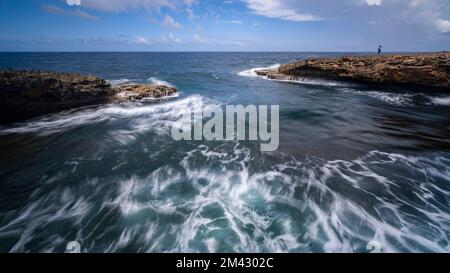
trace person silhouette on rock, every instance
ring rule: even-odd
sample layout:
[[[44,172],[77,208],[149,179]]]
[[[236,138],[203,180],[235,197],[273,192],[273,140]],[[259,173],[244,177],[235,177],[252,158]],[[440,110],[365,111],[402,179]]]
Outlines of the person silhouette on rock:
[[[383,45],[379,45],[378,48],[378,55],[381,55],[383,47],[381,46]]]

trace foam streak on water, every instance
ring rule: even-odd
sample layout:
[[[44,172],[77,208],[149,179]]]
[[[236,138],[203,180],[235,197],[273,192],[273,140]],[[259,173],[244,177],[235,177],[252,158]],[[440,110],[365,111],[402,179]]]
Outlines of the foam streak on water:
[[[6,216],[0,230],[0,239],[10,239],[13,243],[9,251],[18,252],[29,250],[49,252],[59,250],[67,240],[80,240],[87,251],[121,252],[127,250],[143,252],[327,252],[364,252],[367,242],[378,241],[384,252],[426,251],[449,252],[448,228],[450,224],[449,198],[450,194],[450,180],[449,155],[430,155],[426,158],[374,151],[350,161],[341,160],[327,161],[315,158],[289,159],[281,163],[261,168],[254,159],[258,154],[257,150],[234,141],[220,144],[193,144],[182,149],[174,161],[169,158],[144,172],[118,176],[113,174],[131,164],[129,158],[112,166],[112,175],[84,177],[77,186],[51,182],[70,177],[65,168],[53,175],[44,179],[45,183],[31,194],[29,202],[13,217]],[[62,133],[81,125],[127,119],[127,129],[109,130],[102,142],[114,141],[124,148],[139,141],[139,137],[150,131],[167,139],[171,123],[179,118],[183,111],[203,100],[202,96],[192,96],[178,101],[132,107],[109,106],[98,109],[86,110],[78,114],[54,117],[19,125],[0,133],[34,133],[39,134]],[[96,159],[80,158],[71,162],[73,174],[108,155],[104,153]],[[55,228],[61,223],[68,223],[72,232],[68,234]],[[148,151],[150,158],[168,147],[157,145],[158,149]],[[391,172],[390,169],[407,170],[408,177],[401,172]],[[166,141],[164,145],[176,147],[177,143]],[[405,185],[409,187],[408,191],[402,190]],[[39,238],[40,244],[33,244]]]
[[[240,76],[254,78],[260,78],[273,81],[280,82],[286,82],[300,84],[310,85],[329,86],[333,87],[346,86],[354,86],[356,85],[346,82],[342,82],[329,80],[309,78],[303,78],[299,77],[298,79],[292,80],[270,79],[265,76],[261,76],[257,75],[256,71],[263,70],[274,70],[279,68],[281,64],[276,64],[266,67],[258,67],[247,70],[242,71],[237,74]]]
[[[132,82],[128,79],[116,79],[114,80],[108,80],[107,82],[114,86],[122,85],[124,84],[128,84]]]
[[[446,96],[447,97],[433,97],[432,99],[433,103],[437,104],[438,105],[442,105],[449,106],[450,104],[450,97]]]
[[[107,79],[127,79],[131,82],[154,83],[164,80],[177,86],[180,97],[139,103],[113,104],[76,109],[0,127],[0,252],[64,252],[69,241],[79,241],[83,252],[367,252],[368,242],[381,246],[381,252],[450,252],[450,111],[447,95],[431,90],[379,89],[362,86],[334,85],[329,82],[295,84],[270,81],[256,76],[254,71],[275,63],[286,63],[300,59],[340,54],[322,53],[144,53],[0,53],[0,68],[64,71],[95,75]],[[170,129],[190,123],[189,114],[203,106],[210,109],[226,105],[280,105],[280,149],[271,153],[261,153],[259,143],[248,141],[174,141]]]
[[[152,84],[159,85],[164,85],[170,87],[175,87],[172,84],[166,81],[158,79],[159,78],[152,77],[147,80]]]
[[[256,71],[262,70],[266,70],[277,69],[280,67],[280,64],[276,64],[266,67],[262,67],[250,68],[252,69],[242,71],[238,73],[238,75],[246,77],[258,77],[258,74],[257,76]]]
[[[163,128],[168,132],[174,122],[180,121],[186,115],[186,111],[191,111],[191,109],[198,109],[206,99],[198,95],[194,95],[177,101],[169,101],[165,103],[157,104],[143,104],[139,105],[135,104],[123,105],[112,104],[104,107],[82,110],[51,115],[28,122],[23,123],[19,123],[14,126],[4,129],[0,129],[0,135],[5,135],[17,133],[34,133],[45,136],[70,130],[82,126],[100,124],[105,122],[123,119],[131,119],[133,131],[157,130]]]
[[[19,216],[0,227],[0,237],[16,236],[20,238],[10,251],[23,251],[27,249],[27,243],[32,242],[42,229],[62,221],[69,221],[80,228],[74,236],[89,246],[93,252],[99,247],[95,240],[101,240],[109,252],[123,251],[126,247],[145,252],[192,252],[201,251],[218,252],[231,249],[237,252],[308,252],[312,251],[339,252],[362,251],[367,243],[374,240],[380,243],[384,252],[413,251],[449,252],[449,242],[445,230],[450,223],[450,216],[447,204],[441,202],[439,196],[450,196],[448,185],[441,187],[433,182],[449,183],[450,171],[443,163],[448,159],[437,157],[433,159],[409,157],[375,151],[353,161],[293,161],[262,172],[251,172],[247,166],[251,161],[250,151],[236,144],[232,155],[202,145],[187,153],[178,166],[163,166],[145,176],[138,176],[101,182],[101,178],[86,179],[84,183],[95,185],[95,192],[78,193],[67,187],[60,196],[55,188],[49,195],[38,198],[23,209]],[[400,192],[404,178],[400,176],[387,177],[376,170],[388,165],[417,166],[417,175],[424,177],[424,182],[415,184],[412,199]],[[109,214],[113,215],[122,231],[117,236],[107,235],[108,230],[105,226]],[[49,244],[42,251],[51,251],[60,243],[65,241],[64,233],[43,240]],[[118,189],[115,194],[107,193],[101,206],[95,204],[96,196],[111,187]],[[407,212],[413,207],[423,215],[423,219],[414,217]],[[88,217],[98,212],[105,215],[95,220]],[[194,164],[199,160],[206,162],[206,166],[200,167]],[[236,164],[237,169],[226,169],[230,163]],[[363,199],[370,202],[370,206],[360,203]],[[222,167],[213,170],[218,161]],[[345,188],[341,193],[336,189]]]

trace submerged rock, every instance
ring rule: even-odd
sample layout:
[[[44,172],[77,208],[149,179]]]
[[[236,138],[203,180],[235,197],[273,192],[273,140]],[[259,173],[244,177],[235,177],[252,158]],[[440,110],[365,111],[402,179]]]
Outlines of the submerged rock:
[[[79,74],[75,74],[52,72],[28,71],[0,71],[0,123],[8,123],[23,120],[29,118],[79,107],[117,101],[135,101],[151,97],[158,98],[175,93],[176,89],[163,86],[142,85],[112,86],[104,80],[94,76],[84,76]]]
[[[272,70],[255,71],[259,75],[278,80],[296,80],[300,78],[315,78],[335,80],[342,80],[373,84],[401,85],[425,87],[429,87],[446,90],[450,91],[450,52],[406,55],[364,56],[359,56],[328,58],[308,59],[289,64],[281,65],[278,69]]]

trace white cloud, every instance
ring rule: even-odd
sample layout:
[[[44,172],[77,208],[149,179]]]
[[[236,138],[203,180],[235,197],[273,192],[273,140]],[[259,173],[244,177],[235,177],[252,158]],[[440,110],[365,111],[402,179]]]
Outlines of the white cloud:
[[[382,4],[382,0],[366,0],[367,4],[370,6],[380,6]]]
[[[238,20],[233,20],[229,21],[224,21],[225,23],[234,24],[242,25],[244,23],[242,21]]]
[[[45,4],[40,7],[45,11],[49,13],[56,14],[64,14],[67,12],[64,9],[57,6]]]
[[[411,0],[410,4],[408,4],[412,7],[416,7],[421,4],[425,1],[427,0]]]
[[[275,18],[293,21],[314,21],[323,18],[335,18],[340,15],[337,11],[346,11],[345,21],[358,20],[366,15],[369,22],[376,22],[381,24],[384,22],[395,22],[402,25],[406,28],[408,24],[420,26],[427,28],[429,33],[450,33],[449,28],[450,18],[445,15],[450,15],[450,0],[347,0],[333,1],[317,0],[313,2],[304,0],[240,0],[247,4],[248,8],[256,14],[271,18]],[[373,6],[379,9],[378,13],[373,13]]]
[[[189,8],[186,8],[186,12],[188,16],[189,20],[193,20],[198,18],[198,16],[194,13],[193,9]]]
[[[164,44],[181,44],[181,39],[176,37],[174,37],[176,36],[172,33],[167,34],[169,35],[163,36],[162,40]]]
[[[337,11],[347,10],[354,11],[343,18],[348,21],[357,20],[367,14],[367,21],[374,21],[381,24],[388,21],[403,24],[408,24],[426,27],[430,33],[449,33],[450,0],[348,0],[332,1],[318,0],[314,1],[308,0],[240,0],[246,4],[247,8],[255,14],[271,18],[297,22],[321,20],[323,18],[336,18],[341,15]],[[123,12],[131,10],[140,9],[151,11],[159,11],[164,8],[179,11],[192,20],[201,16],[194,13],[193,6],[200,0],[64,0],[68,5],[86,9],[93,9],[105,12]],[[184,26],[169,16],[165,16],[162,23],[166,28],[179,29]],[[88,18],[90,15],[81,10],[76,15]],[[373,6],[381,10],[373,13]],[[239,25],[239,19],[233,22]]]
[[[441,33],[450,33],[450,21],[448,20],[441,19],[437,19],[436,24],[436,25],[438,29]]]
[[[175,19],[168,15],[166,15],[162,23],[164,27],[175,29],[179,29],[183,28],[183,26],[175,20]]]
[[[213,37],[208,37],[197,33],[195,34],[194,35],[194,40],[197,45],[225,45],[239,47],[243,47],[248,46],[246,45],[248,44],[243,41],[226,39]]]
[[[246,6],[256,14],[264,16],[271,18],[276,18],[284,20],[295,21],[299,22],[306,21],[313,21],[320,20],[320,18],[314,15],[307,13],[298,13],[293,7],[286,4],[281,0],[242,0],[248,5]]]
[[[106,12],[124,12],[129,10],[142,8],[148,10],[164,8],[176,9],[176,8],[181,6],[185,6],[189,7],[196,3],[197,0],[66,0],[67,5],[79,5],[84,7]]]
[[[66,3],[71,6],[76,5],[78,6],[81,5],[81,0],[66,0]]]
[[[76,16],[92,20],[97,20],[98,18],[96,16],[92,15],[87,12],[80,9],[77,9],[72,13]]]
[[[146,37],[138,36],[135,41],[136,44],[145,45],[152,45],[153,43],[147,38]]]
[[[412,22],[433,28],[437,32],[446,34],[450,32],[450,21],[442,17],[443,11],[445,15],[445,10],[450,11],[450,2],[447,0],[389,0],[395,2],[407,3],[405,10],[401,13],[403,13],[403,17],[407,22]]]
[[[89,13],[78,8],[74,9],[75,10],[69,9],[71,10],[67,9],[67,10],[57,6],[44,4],[42,7],[43,10],[49,13],[63,15],[72,16],[76,16],[81,17],[87,19],[94,20],[99,19],[95,16],[90,14]]]
[[[161,37],[154,39],[149,38],[142,36],[137,36],[133,42],[138,45],[145,46],[151,46],[172,45],[177,45],[182,44],[182,40],[174,35],[173,33],[169,33],[166,35],[162,35]]]

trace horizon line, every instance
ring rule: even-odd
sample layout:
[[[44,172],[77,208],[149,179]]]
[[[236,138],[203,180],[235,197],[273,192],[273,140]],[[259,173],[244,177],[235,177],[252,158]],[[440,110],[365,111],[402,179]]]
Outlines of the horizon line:
[[[338,51],[324,50],[320,51],[308,50],[298,50],[300,51],[292,50],[257,50],[251,51],[253,50],[233,51],[235,50],[226,51],[204,50],[206,51],[196,50],[185,50],[187,51],[179,50],[172,51],[156,50],[152,51],[118,50],[95,50],[93,51],[0,51],[0,53],[372,53],[376,54],[376,50],[372,50],[364,51],[366,50],[350,51]],[[384,51],[384,53],[429,53],[450,52],[447,50],[426,50],[418,51],[402,50],[397,51]]]

